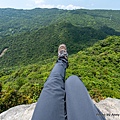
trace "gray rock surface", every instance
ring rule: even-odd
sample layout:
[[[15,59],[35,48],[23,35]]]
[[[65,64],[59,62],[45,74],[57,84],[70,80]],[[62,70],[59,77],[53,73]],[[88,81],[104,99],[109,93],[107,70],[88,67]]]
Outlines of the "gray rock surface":
[[[8,110],[0,114],[0,120],[31,120],[32,115],[35,107],[36,103],[32,103],[34,104],[26,105],[21,105],[11,108]],[[102,111],[103,115],[105,115],[106,119],[107,120],[120,120],[120,99],[106,98],[108,99],[103,100],[98,103],[95,103],[98,108]]]
[[[105,118],[108,120],[120,120],[120,99],[106,98],[108,99],[103,100],[98,103],[95,103],[98,108],[102,111],[103,115],[105,115]]]
[[[32,115],[35,107],[36,105],[36,103],[32,103],[34,104],[26,105],[21,105],[13,107],[6,111],[0,114],[0,120],[31,120]]]

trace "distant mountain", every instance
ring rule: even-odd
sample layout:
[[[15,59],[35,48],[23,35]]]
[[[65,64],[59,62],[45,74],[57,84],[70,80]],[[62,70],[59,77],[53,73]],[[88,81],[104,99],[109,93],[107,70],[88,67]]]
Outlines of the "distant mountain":
[[[53,24],[46,27],[41,28],[37,30],[32,31],[19,34],[12,36],[8,36],[0,39],[1,43],[0,46],[1,50],[1,54],[6,49],[7,49],[4,54],[0,58],[0,68],[15,66],[19,66],[26,65],[38,62],[39,61],[47,59],[57,54],[57,48],[59,44],[64,43],[68,46],[69,54],[69,55],[72,54],[76,53],[79,51],[92,45],[99,40],[106,38],[107,36],[112,34],[113,35],[120,35],[120,33],[115,31],[114,29],[106,27],[102,27],[99,29],[98,30],[90,27],[81,27],[75,26],[68,22],[61,22],[59,23]]]
[[[120,11],[110,10],[87,10],[83,9],[75,10],[64,10],[53,8],[55,9],[42,9],[38,8],[30,10],[14,9],[9,8],[5,9],[0,9],[0,64],[0,69],[6,67],[19,66],[31,64],[52,57],[56,54],[58,44],[64,43],[68,45],[69,54],[73,54],[83,49],[92,45],[97,41],[105,38],[110,35],[115,35],[119,36],[120,34]]]
[[[120,10],[88,10],[84,9],[72,10],[64,10],[53,8],[54,9],[49,9],[45,8],[45,9],[38,8],[30,10],[15,9],[7,8],[5,9],[0,9],[0,36],[5,36],[10,35],[19,34],[22,32],[24,32],[38,29],[38,28],[47,26],[51,24],[54,24],[61,21],[66,21],[71,23],[76,26],[85,27],[99,28],[102,26],[106,25],[111,28],[115,29],[115,30],[120,32]]]
[[[94,44],[92,47],[86,48],[86,49],[75,54],[69,55],[69,67],[66,72],[66,78],[73,74],[76,75],[81,78],[81,79],[87,88],[92,98],[96,101],[98,101],[104,99],[108,97],[116,98],[120,99],[120,68],[120,37],[116,36],[111,36],[107,38]],[[26,104],[34,102],[36,102],[43,87],[44,82],[45,82],[57,59],[57,55],[54,57],[49,59],[43,60],[40,62],[26,66],[15,68],[9,68],[0,70],[0,96],[1,94],[0,100],[0,104],[1,108],[0,112],[4,111],[13,106],[15,106],[21,104]],[[69,54],[69,49],[68,52]]]

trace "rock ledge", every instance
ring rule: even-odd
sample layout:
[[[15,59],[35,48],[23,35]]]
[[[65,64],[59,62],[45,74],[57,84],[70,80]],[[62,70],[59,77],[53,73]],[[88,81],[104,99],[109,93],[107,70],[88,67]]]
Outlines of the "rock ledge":
[[[26,105],[21,105],[11,108],[8,110],[0,114],[0,120],[31,120],[32,115],[35,107],[36,105],[36,103],[32,103],[34,104]],[[94,102],[98,108],[102,111],[103,115],[105,115],[106,120],[120,120],[120,99],[108,98],[104,100],[103,100],[98,103],[96,103]]]

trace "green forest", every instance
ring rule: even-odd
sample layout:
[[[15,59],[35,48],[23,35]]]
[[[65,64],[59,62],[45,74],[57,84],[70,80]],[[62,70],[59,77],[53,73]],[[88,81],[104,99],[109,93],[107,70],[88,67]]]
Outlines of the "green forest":
[[[67,45],[69,57],[69,67],[66,72],[66,78],[72,75],[77,75],[83,82],[87,88],[89,92],[91,97],[97,102],[108,97],[120,99],[120,34],[120,10],[87,10],[83,9],[73,10],[63,10],[54,8],[52,9],[42,9],[38,8],[30,10],[26,10],[18,9],[20,10],[10,9],[0,9],[0,74],[0,113],[14,106],[22,104],[29,104],[37,101],[44,84],[52,69],[57,59],[57,51],[59,44],[63,43]]]

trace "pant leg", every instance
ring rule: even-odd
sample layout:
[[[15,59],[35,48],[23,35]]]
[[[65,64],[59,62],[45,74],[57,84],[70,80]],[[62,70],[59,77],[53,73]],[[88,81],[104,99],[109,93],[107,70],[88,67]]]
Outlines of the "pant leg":
[[[67,116],[68,120],[105,120],[104,116],[99,116],[97,115],[99,112],[96,107],[93,103],[87,91],[87,90],[82,82],[78,77],[73,75],[74,76],[71,76],[67,79],[65,83],[66,99],[67,112]]]
[[[33,115],[32,120],[65,120],[64,111],[64,101],[65,91],[65,87],[64,78],[67,65],[67,61],[64,59],[60,59],[62,60],[58,60],[50,74],[50,75],[47,80],[41,93],[39,98],[35,109]]]

